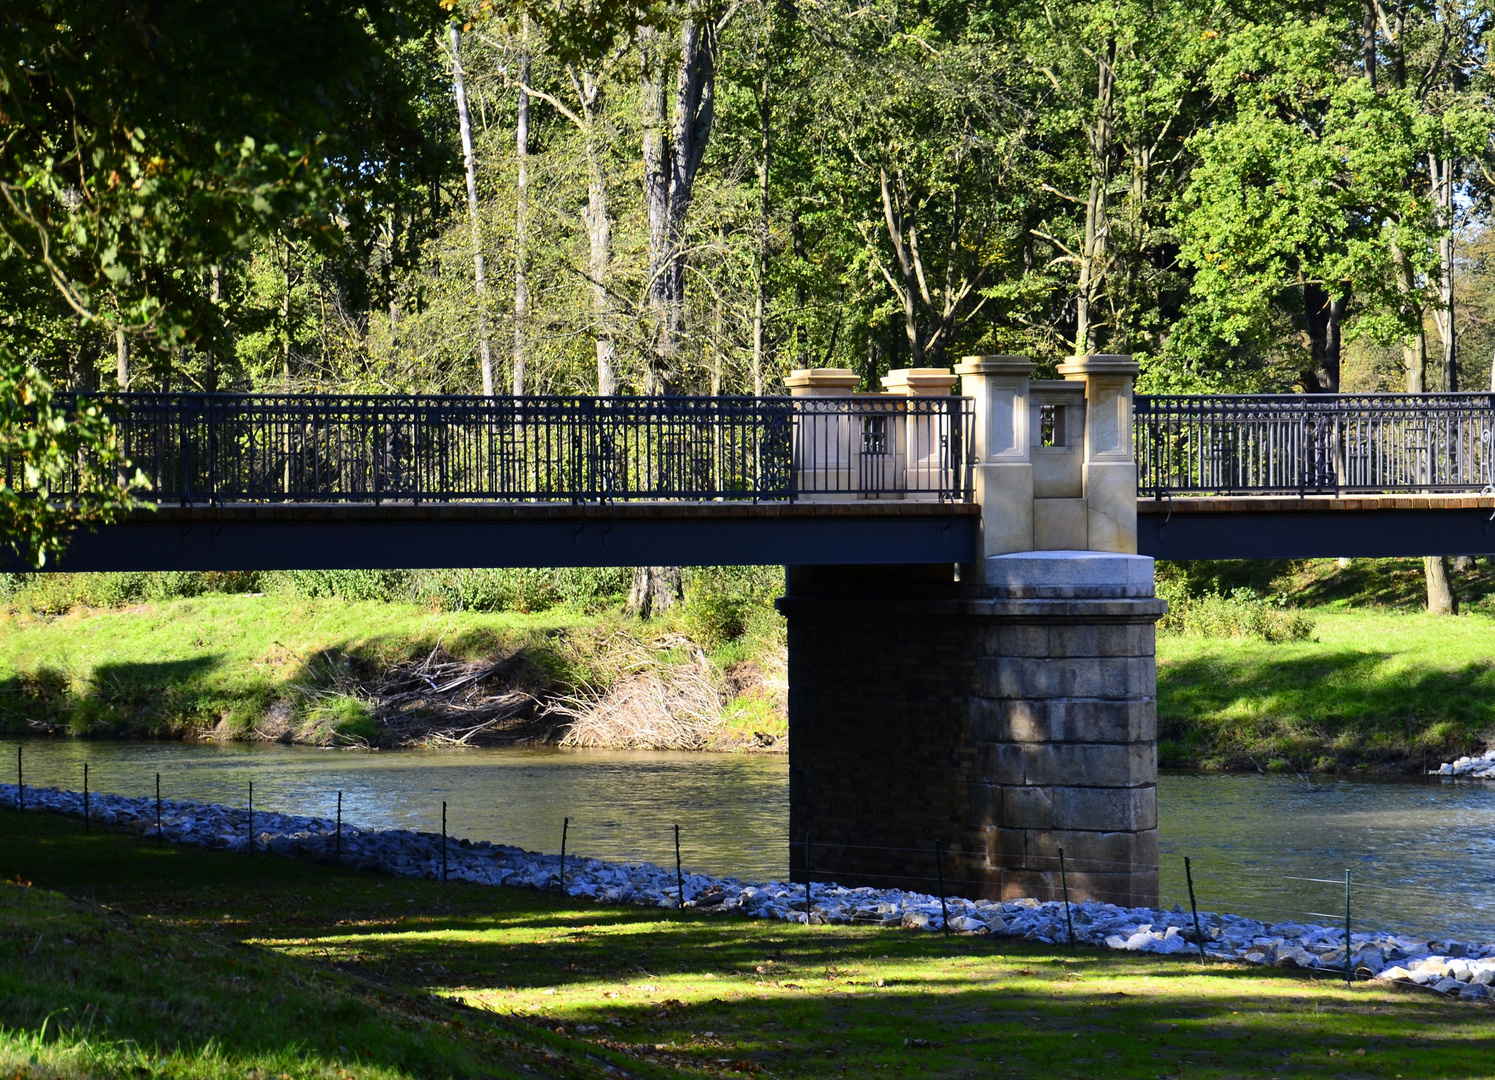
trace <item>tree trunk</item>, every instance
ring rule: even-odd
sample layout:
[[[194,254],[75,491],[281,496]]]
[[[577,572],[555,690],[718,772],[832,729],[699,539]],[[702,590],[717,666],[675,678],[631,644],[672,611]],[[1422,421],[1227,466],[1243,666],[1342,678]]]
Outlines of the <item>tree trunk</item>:
[[[1427,609],[1430,614],[1441,615],[1457,614],[1457,598],[1451,582],[1447,560],[1445,556],[1432,556],[1424,558],[1427,593]]]
[[[1439,308],[1433,312],[1433,320],[1442,344],[1443,389],[1451,393],[1459,390],[1456,357],[1456,329],[1454,319],[1454,266],[1455,245],[1452,159],[1429,153],[1428,161],[1441,233],[1438,245],[1439,265]]]
[[[672,289],[668,277],[673,267],[670,248],[669,209],[671,166],[671,151],[665,131],[667,105],[662,53],[656,29],[646,27],[640,34],[643,57],[641,89],[643,130],[642,148],[648,244],[647,281],[646,293],[651,323],[650,332],[652,340],[645,376],[644,393],[662,393],[674,358],[674,339],[669,312]]]
[[[530,96],[528,90],[530,71],[530,58],[527,47],[528,19],[526,15],[521,33],[521,50],[519,58],[519,83],[516,130],[516,200],[515,233],[514,336],[512,384],[514,396],[524,396],[527,358],[527,332],[528,296],[526,272],[527,246],[529,130],[530,124]]]
[[[763,33],[765,44],[760,58],[763,65],[758,94],[758,108],[760,151],[757,166],[758,192],[758,218],[757,257],[753,325],[752,379],[754,397],[762,397],[764,392],[766,296],[770,253],[769,189],[772,114],[770,72],[773,24],[773,7],[769,4]]]
[[[642,97],[644,182],[649,242],[648,299],[653,326],[654,347],[645,387],[647,393],[664,393],[674,376],[683,337],[686,229],[694,182],[714,123],[715,28],[712,23],[691,18],[682,25],[673,120],[667,133],[665,128],[667,106],[663,60],[655,29],[647,28],[640,35],[643,58]]]
[[[478,340],[483,396],[493,396],[493,370],[486,311],[486,284],[475,176],[475,165],[469,111],[460,51],[460,31],[454,22],[449,28],[452,49],[454,86],[464,158],[467,195],[475,276]]]
[[[1091,310],[1099,300],[1106,276],[1108,227],[1108,198],[1110,181],[1113,116],[1114,65],[1117,45],[1112,38],[1098,62],[1097,98],[1099,115],[1089,134],[1092,152],[1091,178],[1087,197],[1085,231],[1080,261],[1074,346],[1076,353],[1083,355],[1094,351],[1096,343],[1095,324]]]
[[[116,355],[116,371],[119,387],[122,392],[128,392],[130,381],[130,363],[128,342],[123,326],[116,326],[115,333]]]
[[[1303,286],[1303,300],[1310,344],[1311,368],[1301,374],[1305,391],[1311,393],[1339,393],[1342,344],[1341,330],[1343,316],[1347,302],[1347,296],[1331,297],[1321,284],[1306,281]]]
[[[634,567],[633,579],[625,610],[627,614],[645,619],[666,613],[683,599],[683,575],[680,567]]]
[[[580,99],[583,136],[588,168],[588,202],[583,214],[589,242],[589,273],[592,294],[597,378],[597,392],[601,397],[617,394],[616,369],[616,341],[609,281],[611,268],[611,225],[605,165],[597,127],[604,108],[604,101],[598,76],[584,70],[578,78],[573,70],[572,78]]]

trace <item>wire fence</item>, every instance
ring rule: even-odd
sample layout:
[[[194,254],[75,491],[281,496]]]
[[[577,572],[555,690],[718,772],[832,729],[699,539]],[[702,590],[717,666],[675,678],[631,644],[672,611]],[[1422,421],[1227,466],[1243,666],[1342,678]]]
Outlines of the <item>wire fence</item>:
[[[1322,967],[1326,955],[1339,964],[1358,956],[1351,968],[1392,962],[1397,948],[1442,951],[1458,956],[1466,945],[1413,914],[1448,895],[1449,887],[1380,879],[1371,871],[1325,867],[1321,874],[1285,873],[1281,868],[1256,869],[1167,855],[1165,866],[1186,875],[1188,908],[1181,895],[1171,908],[1149,883],[1147,869],[1127,860],[1077,857],[1060,849],[1028,855],[1012,868],[1028,875],[1047,875],[1048,885],[1038,899],[1063,903],[1063,923],[1050,920],[1041,940],[1096,945],[1092,908],[1076,908],[1098,892],[1107,903],[1137,910],[1151,920],[1164,919],[1204,956],[1219,958],[1231,932],[1230,916],[1256,920],[1262,934],[1236,951],[1246,959],[1281,960],[1307,944]],[[971,856],[935,837],[922,844],[888,845],[822,842],[804,834],[791,842],[791,882],[777,883],[781,905],[803,922],[859,922],[963,929],[946,907],[974,895],[962,888],[973,883],[962,863]],[[329,790],[312,805],[268,811],[249,780],[241,804],[213,807],[226,834],[208,843],[252,856],[263,851],[307,855],[333,863],[349,861],[341,790]],[[84,763],[80,776],[84,828],[99,824],[98,808],[120,798],[134,799],[130,820],[139,839],[153,844],[180,838],[204,817],[205,804],[175,798],[170,773],[141,776],[146,796],[121,797],[100,794],[98,772]],[[672,848],[674,863],[651,868],[656,888],[664,888],[678,907],[708,907],[718,879],[684,870],[693,838],[676,823],[663,839]],[[566,814],[557,822],[558,866],[526,882],[566,892],[573,874],[594,868],[595,861],[575,853],[589,839]],[[440,833],[408,833],[426,839],[431,875],[447,881],[453,845],[466,852],[471,842],[449,838],[447,800],[432,798],[440,813]],[[28,784],[23,748],[18,746],[9,809],[35,817],[45,802]],[[868,870],[865,860],[849,875],[842,861],[849,854],[880,859],[883,870]],[[549,868],[557,858],[505,848]],[[913,908],[886,901],[906,894],[925,895]],[[938,923],[923,904],[932,899],[939,907]],[[1137,892],[1127,891],[1127,878],[1135,880]],[[1495,940],[1493,929],[1475,940]],[[836,898],[822,891],[840,885]]]

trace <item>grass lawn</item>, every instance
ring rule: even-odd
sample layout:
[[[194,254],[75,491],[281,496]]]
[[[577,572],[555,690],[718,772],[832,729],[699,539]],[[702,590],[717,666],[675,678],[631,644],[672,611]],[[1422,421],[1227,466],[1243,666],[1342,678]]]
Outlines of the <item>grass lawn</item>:
[[[0,876],[35,884],[0,888],[0,1073],[22,1077],[131,1075],[213,1077],[552,1075],[716,1076],[1145,1077],[1495,1077],[1495,1010],[1366,983],[1351,989],[1319,975],[1163,958],[861,928],[807,927],[567,902],[549,894],[377,877],[307,863],[151,845],[79,828],[62,818],[0,814]]]
[[[1316,621],[1313,640],[1275,644],[1245,640],[1158,636],[1160,764],[1242,768],[1423,767],[1479,747],[1495,727],[1495,618],[1478,611],[1452,618],[1383,608],[1348,609],[1325,607],[1309,611]]]

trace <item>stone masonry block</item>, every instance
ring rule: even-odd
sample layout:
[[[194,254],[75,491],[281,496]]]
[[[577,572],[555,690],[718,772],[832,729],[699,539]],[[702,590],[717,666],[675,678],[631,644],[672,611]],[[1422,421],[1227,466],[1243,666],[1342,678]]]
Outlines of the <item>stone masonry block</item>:
[[[1043,699],[1061,697],[1118,698],[1154,696],[1156,684],[1155,661],[1150,657],[1040,659],[1023,657],[999,657],[982,660],[980,668],[982,696],[997,698],[1028,698]]]
[[[1026,856],[1029,866],[1036,869],[1057,869],[1059,848],[1063,848],[1068,869],[1082,872],[1103,873],[1121,873],[1129,867],[1158,865],[1158,838],[1156,829],[1133,832],[1100,832],[1055,829],[1051,830],[1029,830],[1026,836]]]
[[[1133,831],[1157,828],[1156,803],[1156,786],[1149,785],[1132,788],[1099,788],[1057,787],[1052,790],[1052,825],[1058,829],[1093,830],[1107,832],[1122,830]]]
[[[1005,828],[1048,829],[1054,826],[1054,805],[1051,791],[1047,788],[1028,786],[1009,786],[1002,789],[1001,823]]]
[[[1088,657],[1113,658],[1151,656],[1156,651],[1152,625],[1118,624],[1060,625],[1051,628],[1049,636],[1049,656],[1054,658],[1069,657]]]
[[[1156,702],[1150,698],[1124,700],[1068,698],[1047,702],[1044,711],[1046,736],[1057,742],[1111,743],[1152,742],[1156,737]]]
[[[1040,742],[1049,740],[1049,727],[1047,717],[1048,702],[1020,700],[991,700],[977,698],[972,702],[973,730],[976,738],[989,742]]]
[[[1002,810],[1001,801],[1003,788],[995,785],[972,782],[969,786],[969,822],[972,826],[983,829],[995,827],[1001,824]]]
[[[1018,785],[1024,784],[1026,775],[1024,747],[1019,744],[993,744],[988,747],[982,778],[989,784]]]
[[[1026,854],[1026,833],[1020,829],[993,828],[986,832],[988,866],[1013,865],[1020,865]]]
[[[1024,782],[1036,785],[1106,787],[1132,787],[1156,783],[1156,751],[1153,743],[1113,744],[1050,744],[1024,744]]]
[[[1049,642],[1051,627],[1042,625],[1020,624],[1001,624],[989,628],[982,637],[985,654],[992,656],[1048,658],[1051,654]]]

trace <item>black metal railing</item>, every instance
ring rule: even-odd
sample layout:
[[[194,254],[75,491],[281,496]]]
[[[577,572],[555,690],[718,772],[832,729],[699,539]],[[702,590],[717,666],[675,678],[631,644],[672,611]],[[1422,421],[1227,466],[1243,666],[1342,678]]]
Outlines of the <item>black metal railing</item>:
[[[1136,396],[1134,432],[1140,494],[1293,494],[1322,493],[1477,492],[1491,489],[1495,456],[1495,394],[1427,394],[1192,396]]]
[[[162,503],[547,501],[712,500],[781,501],[815,497],[968,499],[971,402],[963,398],[538,397],[126,394],[100,397],[118,426],[123,452],[152,484],[143,496]],[[865,433],[878,431],[885,437],[867,442]]]

